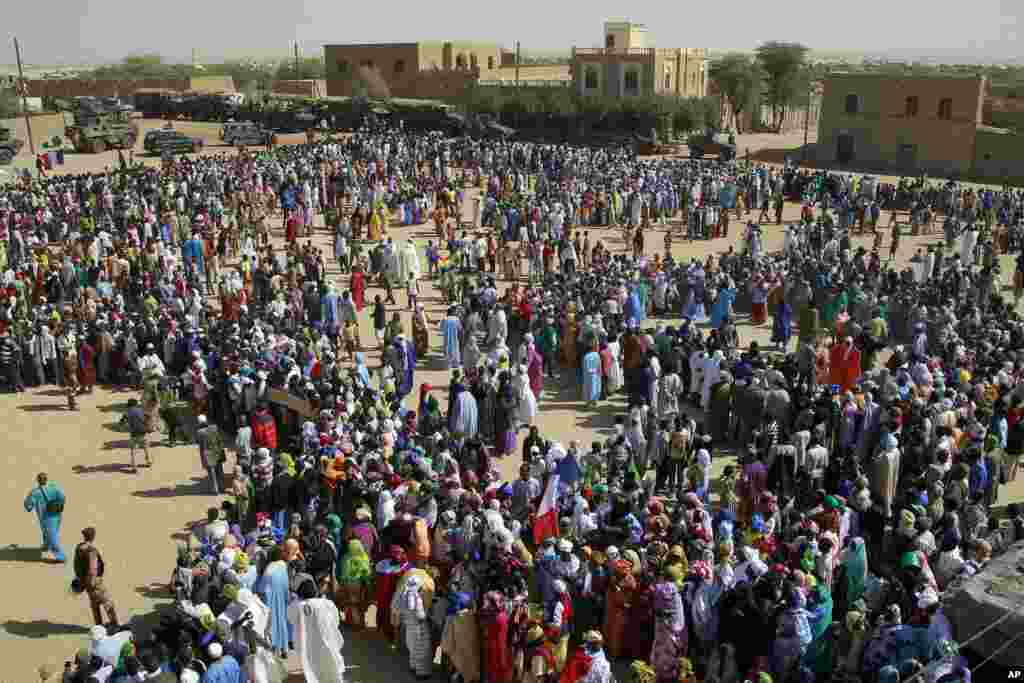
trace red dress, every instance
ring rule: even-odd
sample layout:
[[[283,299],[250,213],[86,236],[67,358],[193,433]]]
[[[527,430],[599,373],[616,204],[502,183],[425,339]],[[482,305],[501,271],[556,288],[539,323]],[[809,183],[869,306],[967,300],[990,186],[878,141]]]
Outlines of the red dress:
[[[88,388],[96,384],[96,369],[94,361],[95,351],[90,344],[84,343],[81,347],[79,354],[79,362],[80,366],[79,373],[79,381],[82,386]]]
[[[357,271],[352,273],[350,280],[350,287],[352,300],[357,310],[360,311],[365,307],[365,278],[363,272]]]
[[[509,645],[509,617],[507,612],[502,611],[495,614],[481,615],[484,641],[482,669],[489,683],[510,683],[513,678],[513,668],[511,652]]]
[[[395,640],[395,627],[391,622],[391,603],[399,581],[405,572],[405,568],[385,572],[377,571],[375,578],[375,594],[377,629],[389,640]]]

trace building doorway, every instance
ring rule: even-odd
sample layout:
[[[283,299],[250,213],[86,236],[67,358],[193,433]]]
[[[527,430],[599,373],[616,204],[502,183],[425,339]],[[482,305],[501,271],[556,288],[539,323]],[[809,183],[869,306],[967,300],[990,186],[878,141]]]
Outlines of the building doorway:
[[[915,174],[917,170],[917,145],[913,144],[900,144],[898,149],[897,160],[897,165],[900,170]]]
[[[853,161],[855,150],[854,137],[849,134],[841,134],[837,136],[836,160],[841,164],[848,164]]]

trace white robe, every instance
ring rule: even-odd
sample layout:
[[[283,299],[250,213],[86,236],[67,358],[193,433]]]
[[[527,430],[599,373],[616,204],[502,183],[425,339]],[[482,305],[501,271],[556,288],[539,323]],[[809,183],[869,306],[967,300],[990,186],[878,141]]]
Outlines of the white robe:
[[[412,243],[407,242],[398,249],[398,270],[399,282],[403,284],[408,282],[410,278],[419,280],[421,273],[419,257],[415,247]]]
[[[613,358],[607,379],[607,391],[609,395],[614,393],[621,389],[624,383],[624,378],[620,360],[621,352],[618,341],[608,342],[608,350]]]
[[[344,639],[339,629],[340,621],[340,612],[332,601],[322,598],[293,602],[288,611],[289,621],[294,627],[295,648],[301,662],[305,681],[309,683],[341,683],[345,669],[344,659],[341,653],[344,643]]]
[[[538,411],[538,405],[529,382],[529,376],[525,374],[517,374],[513,380],[513,388],[518,399],[517,412],[517,417],[520,423],[531,425]]]

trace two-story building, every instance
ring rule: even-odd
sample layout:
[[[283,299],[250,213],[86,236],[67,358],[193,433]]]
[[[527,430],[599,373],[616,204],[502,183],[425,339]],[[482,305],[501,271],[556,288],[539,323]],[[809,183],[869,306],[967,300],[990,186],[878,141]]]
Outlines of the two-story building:
[[[824,82],[817,147],[819,161],[884,169],[907,173],[925,172],[944,175],[969,173],[974,165],[976,138],[981,121],[987,80],[982,76],[899,76],[865,73],[839,73],[828,76]]]
[[[604,24],[604,48],[573,48],[571,59],[573,87],[579,95],[599,95],[617,97],[660,95],[702,97],[707,94],[707,77],[708,61],[706,48],[658,48],[649,44],[647,28],[641,24],[623,21],[609,21]]]

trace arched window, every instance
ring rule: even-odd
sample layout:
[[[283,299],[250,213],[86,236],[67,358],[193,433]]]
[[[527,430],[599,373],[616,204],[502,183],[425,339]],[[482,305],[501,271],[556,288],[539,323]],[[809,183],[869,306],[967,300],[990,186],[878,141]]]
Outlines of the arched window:
[[[951,120],[952,116],[952,98],[944,98],[939,101],[938,115],[939,119],[946,120]]]
[[[394,74],[400,74],[404,73],[405,69],[405,63],[403,59],[397,59],[394,64]]]
[[[487,68],[492,71],[495,67],[495,59],[492,55],[487,58]]]
[[[666,73],[664,77],[664,90],[671,90],[671,73]]]
[[[908,96],[905,101],[905,116],[909,118],[917,117],[919,108],[919,98],[916,96]]]
[[[611,49],[615,49],[615,36],[611,34],[606,36],[606,48]]]
[[[584,77],[584,87],[588,90],[596,90],[599,86],[598,75],[597,68],[590,66],[585,68]]]
[[[859,96],[855,94],[848,94],[845,99],[845,110],[846,114],[851,114],[851,115],[859,113],[860,108],[859,103]]]
[[[478,59],[476,54],[472,53],[471,52],[470,59],[470,68],[474,69],[477,68],[478,64]]]
[[[460,70],[466,69],[467,63],[465,55],[460,53],[456,58],[456,68]]]

